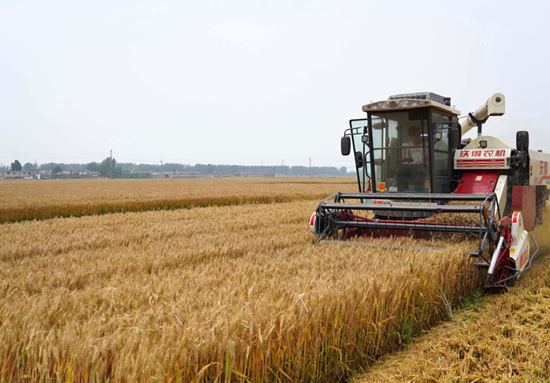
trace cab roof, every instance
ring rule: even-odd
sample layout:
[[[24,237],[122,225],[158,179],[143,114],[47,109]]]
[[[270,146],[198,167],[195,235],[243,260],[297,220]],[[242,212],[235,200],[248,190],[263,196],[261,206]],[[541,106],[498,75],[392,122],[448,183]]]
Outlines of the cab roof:
[[[451,99],[431,92],[416,92],[418,93],[398,94],[389,96],[388,100],[373,102],[362,106],[363,112],[376,111],[405,110],[426,107],[433,107],[442,111],[459,116],[461,112],[451,107]]]

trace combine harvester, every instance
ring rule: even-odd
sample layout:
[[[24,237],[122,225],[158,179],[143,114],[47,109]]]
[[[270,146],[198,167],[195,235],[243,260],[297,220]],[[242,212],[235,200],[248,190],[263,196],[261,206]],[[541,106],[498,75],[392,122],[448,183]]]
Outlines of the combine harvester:
[[[359,193],[335,193],[321,202],[310,220],[310,228],[319,241],[330,239],[346,240],[357,236],[376,237],[404,236],[427,239],[452,233],[463,233],[478,240],[478,247],[470,251],[471,257],[478,257],[478,266],[488,269],[485,284],[486,289],[509,287],[520,274],[529,268],[538,249],[535,239],[530,236],[537,249],[531,256],[528,233],[542,222],[542,212],[550,193],[549,154],[529,149],[529,135],[527,131],[518,131],[515,144],[482,133],[482,126],[490,116],[502,116],[505,112],[505,97],[498,92],[460,124],[458,118],[460,112],[452,107],[449,99],[430,92],[393,95],[386,100],[363,105],[368,118],[352,120],[341,141],[342,155],[349,155],[353,146]],[[479,130],[474,140],[460,138],[475,126]]]

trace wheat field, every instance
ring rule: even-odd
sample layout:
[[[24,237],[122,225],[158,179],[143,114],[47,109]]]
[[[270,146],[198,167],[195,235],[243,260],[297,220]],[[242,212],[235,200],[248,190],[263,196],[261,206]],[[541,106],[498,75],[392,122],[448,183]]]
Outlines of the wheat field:
[[[446,322],[432,329],[420,337],[404,351],[385,356],[366,374],[355,377],[355,383],[384,382],[550,382],[550,204],[544,210],[544,225],[536,227],[532,234],[540,247],[534,266],[519,278],[514,287],[503,294],[487,296],[483,299],[470,300],[452,321]]]
[[[165,179],[67,180],[28,181],[14,180],[1,180],[0,185],[0,223],[59,217],[76,217],[101,214],[214,206],[220,206],[256,203],[275,203],[302,200],[320,200],[338,190],[356,191],[357,181],[353,178],[342,178],[322,179],[298,178],[187,179]]]
[[[255,203],[29,221],[0,224],[0,381],[69,381],[73,382],[136,381],[186,382],[191,381],[341,381],[365,369],[381,356],[410,342],[414,336],[448,316],[453,304],[479,287],[479,276],[467,257],[468,244],[457,243],[440,252],[411,249],[389,249],[392,244],[415,245],[410,239],[376,241],[377,246],[315,243],[307,222],[318,201],[300,200],[312,184],[296,184],[296,200],[277,203]],[[234,183],[244,199],[249,185]],[[270,183],[265,195],[277,195]],[[317,188],[335,190],[330,182]],[[216,189],[229,185],[225,179]]]

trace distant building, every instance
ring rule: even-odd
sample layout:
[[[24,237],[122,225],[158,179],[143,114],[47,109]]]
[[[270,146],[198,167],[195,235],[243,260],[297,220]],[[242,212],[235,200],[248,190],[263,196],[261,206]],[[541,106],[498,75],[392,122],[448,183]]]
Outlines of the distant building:
[[[9,170],[0,170],[0,178],[3,179],[32,179],[37,178],[38,171],[36,170],[23,170],[19,171]]]
[[[81,172],[78,174],[84,178],[99,178],[99,172],[97,171],[90,171],[86,170],[86,171]]]

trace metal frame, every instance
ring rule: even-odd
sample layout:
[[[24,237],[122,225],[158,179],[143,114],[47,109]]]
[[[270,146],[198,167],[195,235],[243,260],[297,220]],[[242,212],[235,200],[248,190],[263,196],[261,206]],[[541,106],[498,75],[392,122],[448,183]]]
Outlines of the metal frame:
[[[406,231],[429,234],[435,232],[460,233],[469,233],[478,234],[479,246],[476,252],[480,256],[488,244],[491,252],[493,249],[492,226],[496,214],[500,218],[496,193],[487,194],[479,194],[458,195],[452,194],[402,193],[345,193],[337,192],[320,202],[316,210],[317,218],[316,223],[317,243],[330,237],[344,239],[350,228],[391,231]],[[434,215],[453,213],[460,213],[479,214],[479,225],[459,225],[447,222],[430,222],[415,220],[376,219],[376,212],[395,212],[428,213]],[[352,210],[359,211],[369,211],[374,214],[374,218],[370,219],[353,214]],[[479,202],[479,204],[471,205],[448,205],[453,201],[474,202]],[[378,204],[365,201],[370,199],[385,200],[390,203]],[[358,200],[357,204],[346,202],[348,200]],[[435,203],[432,205],[417,204],[421,202]]]
[[[540,248],[533,235],[530,234],[531,240],[535,244],[536,248],[535,252],[531,256],[529,260],[528,264],[524,269],[520,271],[514,268],[506,266],[507,269],[514,272],[514,274],[508,277],[492,283],[488,284],[489,281],[486,281],[485,288],[495,288],[506,287],[506,282],[514,280],[520,275],[528,270],[532,267],[532,263],[536,256]]]

